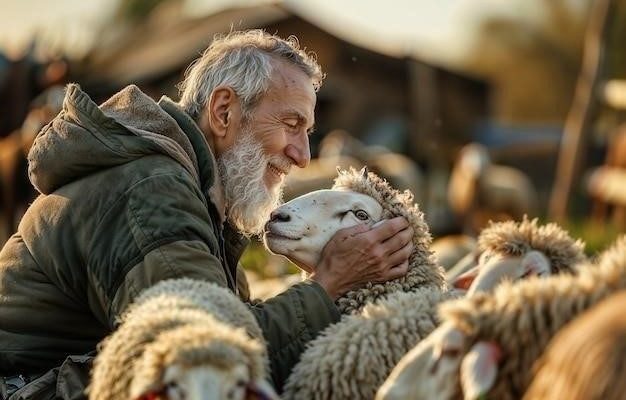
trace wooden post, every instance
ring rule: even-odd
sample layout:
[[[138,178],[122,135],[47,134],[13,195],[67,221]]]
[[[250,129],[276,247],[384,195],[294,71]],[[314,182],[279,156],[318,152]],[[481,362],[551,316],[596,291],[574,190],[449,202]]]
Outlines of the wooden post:
[[[612,0],[595,0],[592,8],[587,30],[585,36],[583,60],[576,87],[573,103],[567,116],[561,141],[560,150],[554,185],[549,204],[549,218],[560,222],[566,219],[574,180],[580,176],[580,170],[583,163],[583,153],[592,125],[593,118],[597,107],[597,92],[600,76],[603,72],[604,47],[609,31],[610,23],[607,22],[611,16]]]
[[[435,121],[438,115],[437,76],[435,69],[431,66],[425,64],[417,60],[409,59],[408,64],[410,91],[410,111],[412,115],[412,134],[410,139],[411,155],[416,159],[429,164],[437,155],[432,153],[438,151],[434,147],[439,139],[435,133]]]

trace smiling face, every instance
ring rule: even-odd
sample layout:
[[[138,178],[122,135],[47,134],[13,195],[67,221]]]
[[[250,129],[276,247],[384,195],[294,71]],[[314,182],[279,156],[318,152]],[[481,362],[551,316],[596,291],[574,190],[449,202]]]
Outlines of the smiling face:
[[[303,168],[308,165],[310,158],[308,135],[313,127],[314,119],[313,113],[316,99],[312,80],[300,69],[283,61],[275,61],[270,84],[266,92],[248,114],[244,115],[240,107],[231,106],[229,113],[236,122],[216,145],[219,174],[223,185],[228,219],[241,233],[252,235],[260,233],[264,223],[268,219],[270,211],[279,204],[285,177],[290,171],[293,165]]]
[[[283,61],[274,61],[271,82],[267,92],[254,107],[249,123],[253,134],[260,143],[268,159],[267,163],[262,166],[256,166],[263,170],[265,184],[269,189],[282,184],[292,165],[302,168],[306,167],[310,160],[310,152],[308,135],[312,131],[314,123],[314,110],[316,102],[315,90],[311,79],[300,69]]]
[[[363,223],[371,225],[381,219],[383,208],[376,200],[369,196],[351,191],[337,190],[319,190],[302,196],[285,203],[271,213],[270,221],[266,223],[263,239],[266,246],[271,252],[285,256],[307,272],[312,272],[319,261],[324,246],[338,230],[354,226]]]

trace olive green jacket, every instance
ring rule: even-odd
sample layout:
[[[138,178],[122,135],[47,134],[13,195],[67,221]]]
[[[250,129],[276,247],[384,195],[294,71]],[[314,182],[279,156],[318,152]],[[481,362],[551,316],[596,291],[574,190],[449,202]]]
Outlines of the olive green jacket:
[[[216,181],[215,160],[202,133],[194,122],[173,102],[164,96],[157,104],[133,85],[125,88],[99,107],[76,85],[69,84],[61,113],[39,133],[29,155],[29,174],[32,182],[41,194],[28,209],[17,230],[0,252],[0,376],[43,373],[62,364],[68,355],[81,355],[93,351],[98,343],[115,328],[118,318],[138,293],[161,280],[185,277],[210,281],[232,289],[245,301],[249,301],[245,277],[237,265],[247,241],[221,220],[221,214],[208,193]],[[267,302],[249,305],[264,333],[268,346],[273,381],[279,390],[307,343],[324,328],[340,318],[333,302],[318,284],[306,280]]]

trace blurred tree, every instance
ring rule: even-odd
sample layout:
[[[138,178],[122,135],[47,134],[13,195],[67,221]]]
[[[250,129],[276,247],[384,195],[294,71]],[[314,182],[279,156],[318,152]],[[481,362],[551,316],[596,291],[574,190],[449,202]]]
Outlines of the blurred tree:
[[[124,21],[135,22],[145,19],[159,4],[169,0],[121,0],[119,3],[115,16],[116,19]]]
[[[581,62],[583,37],[590,7],[594,0],[581,0],[574,2],[567,0],[537,0],[531,3],[537,7],[532,18],[523,18],[512,15],[499,15],[487,19],[480,25],[476,41],[465,62],[465,67],[477,74],[487,76],[494,86],[495,94],[493,109],[496,119],[507,122],[562,122],[570,107]]]
[[[580,176],[585,164],[585,150],[589,142],[594,123],[601,111],[601,86],[610,79],[621,75],[622,71],[616,70],[622,57],[613,57],[612,54],[618,54],[622,52],[623,29],[622,24],[626,2],[622,0],[595,0],[585,37],[584,57],[581,71],[578,78],[574,100],[566,121],[558,162],[556,178],[550,202],[550,218],[559,221],[565,220],[568,214],[568,209],[573,192],[574,183],[580,181]],[[617,33],[622,35],[612,36]]]

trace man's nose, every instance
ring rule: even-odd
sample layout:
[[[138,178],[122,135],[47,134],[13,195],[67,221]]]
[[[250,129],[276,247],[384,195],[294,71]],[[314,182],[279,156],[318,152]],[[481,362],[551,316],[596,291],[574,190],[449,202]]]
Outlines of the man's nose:
[[[301,168],[305,168],[309,164],[311,156],[310,157],[310,152],[308,136],[305,131],[304,135],[300,135],[300,137],[287,145],[285,151],[286,156],[290,158],[297,166]]]

